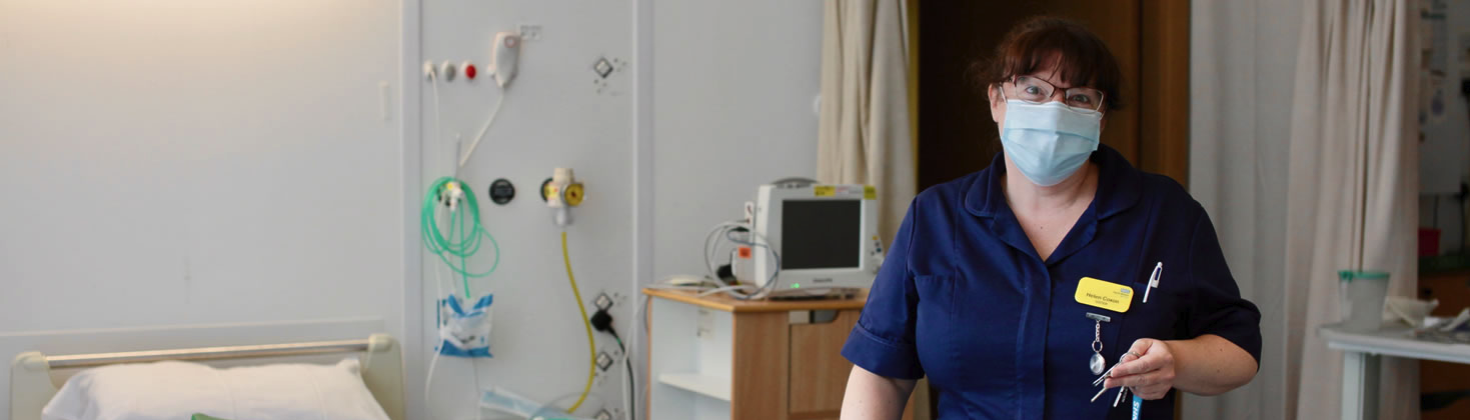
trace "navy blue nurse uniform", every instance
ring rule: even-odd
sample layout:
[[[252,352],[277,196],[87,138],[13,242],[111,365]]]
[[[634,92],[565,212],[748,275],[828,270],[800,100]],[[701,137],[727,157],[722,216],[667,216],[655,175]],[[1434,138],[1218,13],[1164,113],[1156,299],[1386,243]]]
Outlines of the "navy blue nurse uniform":
[[[987,169],[926,190],[914,199],[869,294],[868,302],[841,352],[849,361],[880,376],[908,379],[927,377],[938,390],[939,419],[1130,419],[1127,403],[1112,407],[1115,389],[1093,403],[1088,401],[1098,390],[1088,366],[1096,326],[1088,312],[1112,317],[1101,325],[1103,354],[1111,367],[1137,338],[1187,339],[1213,333],[1230,341],[1260,360],[1259,309],[1241,297],[1222,254],[1214,228],[1203,208],[1170,178],[1135,170],[1117,151],[1102,145],[1089,159],[1100,167],[1098,189],[1092,202],[1049,258],[1043,262],[1020,226],[1003,193],[1004,160],[999,154]],[[1126,314],[1077,303],[1073,294],[1083,276],[1131,286],[1136,292]],[[1170,391],[1164,399],[1143,402],[1140,419],[1172,419],[1175,391]],[[1141,297],[1154,266],[1163,262],[1161,280],[1144,304]]]

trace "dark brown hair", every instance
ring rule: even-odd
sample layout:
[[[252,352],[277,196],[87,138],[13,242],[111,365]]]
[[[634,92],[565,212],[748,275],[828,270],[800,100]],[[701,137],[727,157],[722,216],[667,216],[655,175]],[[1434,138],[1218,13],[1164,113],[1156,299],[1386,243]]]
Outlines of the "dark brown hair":
[[[1120,91],[1121,71],[1118,62],[1102,40],[1080,23],[1055,17],[1041,16],[1024,20],[1011,29],[997,46],[991,59],[974,62],[971,69],[979,85],[988,91],[989,87],[1008,81],[1013,76],[1032,74],[1055,60],[1059,82],[1075,86],[1088,86],[1104,92],[1106,109],[1113,110],[1123,108],[1124,102]]]

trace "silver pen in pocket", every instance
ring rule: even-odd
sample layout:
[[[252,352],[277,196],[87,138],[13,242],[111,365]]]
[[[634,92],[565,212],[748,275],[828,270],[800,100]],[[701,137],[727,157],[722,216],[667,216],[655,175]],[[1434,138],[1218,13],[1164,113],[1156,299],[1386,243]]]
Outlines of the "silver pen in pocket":
[[[1147,304],[1150,290],[1158,287],[1159,280],[1161,276],[1162,266],[1162,262],[1158,262],[1152,272],[1148,283],[1145,287],[1145,295],[1142,302]]]

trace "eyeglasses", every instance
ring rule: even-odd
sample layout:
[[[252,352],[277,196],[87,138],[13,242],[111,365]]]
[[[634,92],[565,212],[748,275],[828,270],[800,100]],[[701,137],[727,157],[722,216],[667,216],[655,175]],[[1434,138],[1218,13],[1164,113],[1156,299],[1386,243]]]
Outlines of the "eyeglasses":
[[[1015,99],[1038,104],[1050,101],[1058,90],[1055,86],[1041,79],[1027,76],[1014,76],[1009,83],[1014,87]],[[1074,87],[1063,90],[1064,95],[1062,100],[1066,105],[1087,110],[1101,111],[1104,98],[1104,93],[1096,89],[1087,87]]]

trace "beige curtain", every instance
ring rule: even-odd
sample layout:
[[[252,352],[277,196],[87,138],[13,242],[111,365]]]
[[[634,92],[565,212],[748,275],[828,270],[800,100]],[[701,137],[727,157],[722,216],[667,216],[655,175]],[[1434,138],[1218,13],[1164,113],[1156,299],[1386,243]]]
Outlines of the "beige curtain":
[[[1415,237],[1417,222],[1417,112],[1415,106],[1418,13],[1409,0],[1306,0],[1296,70],[1287,202],[1286,287],[1288,325],[1298,333],[1288,335],[1289,366],[1300,366],[1296,419],[1339,419],[1343,353],[1327,349],[1316,328],[1340,320],[1336,273],[1340,269],[1381,270],[1391,272],[1390,295],[1413,296],[1417,277]],[[1383,359],[1380,390],[1380,419],[1418,418],[1418,371],[1414,360]]]
[[[914,153],[911,138],[908,103],[908,64],[903,0],[827,0],[825,6],[821,74],[821,97],[818,148],[817,179],[826,183],[873,184],[878,190],[880,209],[880,231],[885,242],[891,242],[915,192]]]
[[[880,209],[879,230],[885,243],[891,243],[916,191],[915,155],[911,127],[908,90],[909,67],[907,11],[905,0],[826,0],[824,11],[818,144],[817,179],[825,183],[866,184],[877,187]],[[916,388],[911,406],[915,420],[931,419],[927,381],[922,381]]]

